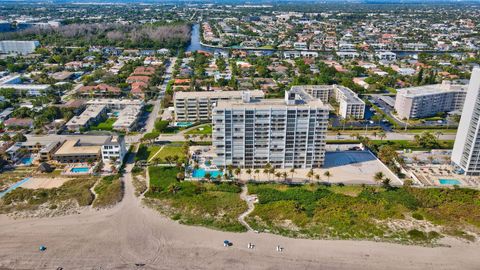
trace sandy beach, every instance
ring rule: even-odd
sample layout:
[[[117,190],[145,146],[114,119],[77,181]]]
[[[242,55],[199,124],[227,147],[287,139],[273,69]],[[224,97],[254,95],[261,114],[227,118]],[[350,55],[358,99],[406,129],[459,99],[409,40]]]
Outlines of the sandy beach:
[[[51,178],[45,177],[32,177],[29,181],[21,185],[22,188],[33,189],[46,188],[44,189],[56,188],[61,186],[66,182],[72,179],[71,178],[55,177]]]
[[[142,205],[139,199],[134,196],[130,173],[125,175],[126,191],[123,201],[111,209],[101,210],[88,209],[80,214],[53,218],[14,220],[6,216],[0,216],[0,269],[55,269],[60,266],[66,269],[254,269],[478,269],[480,262],[480,243],[470,244],[455,240],[445,240],[452,247],[439,247],[435,248],[363,241],[343,241],[294,239],[263,233],[230,233],[217,231],[206,228],[182,225],[161,216],[156,212]],[[223,240],[229,240],[234,244],[230,247],[223,247]],[[284,252],[277,252],[275,248],[278,244],[284,248]],[[45,245],[48,249],[43,252],[38,250],[40,245]],[[255,244],[255,249],[247,249],[248,242]]]

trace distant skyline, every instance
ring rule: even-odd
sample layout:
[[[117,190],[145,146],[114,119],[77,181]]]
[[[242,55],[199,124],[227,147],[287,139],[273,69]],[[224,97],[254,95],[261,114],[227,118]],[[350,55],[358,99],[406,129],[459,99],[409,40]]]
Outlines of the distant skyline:
[[[300,2],[316,3],[320,4],[325,3],[347,3],[370,4],[415,4],[448,3],[480,3],[480,0],[399,0],[401,1],[395,0],[278,0],[274,1],[270,0],[246,1],[236,0],[114,0],[116,1],[108,0],[38,0],[34,1],[26,0],[0,0],[0,3],[22,3],[29,4],[50,3],[54,4],[69,3],[109,3],[113,4],[118,3],[156,3],[158,4],[163,3],[167,4],[174,3],[206,3],[219,4],[223,3],[234,4],[251,4],[249,5],[261,4],[295,3]]]

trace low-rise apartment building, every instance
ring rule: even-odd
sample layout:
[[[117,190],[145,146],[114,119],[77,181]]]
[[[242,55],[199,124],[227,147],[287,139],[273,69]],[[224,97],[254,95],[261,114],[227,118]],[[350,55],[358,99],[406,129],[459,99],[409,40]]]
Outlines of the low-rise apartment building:
[[[338,112],[341,117],[346,118],[363,119],[365,112],[365,102],[359,98],[357,94],[350,89],[346,87],[338,85],[301,85],[297,86],[292,86],[291,90],[299,91],[303,90],[314,97],[320,99],[322,102],[327,103],[331,102],[332,99],[335,99],[339,107]]]
[[[90,100],[85,104],[90,105],[102,105],[107,107],[107,109],[112,110],[123,110],[125,107],[133,105],[140,106],[144,106],[145,104],[143,100],[133,99],[112,99],[105,98],[101,99],[92,99]]]
[[[135,127],[137,123],[138,119],[142,112],[142,106],[138,105],[129,105],[119,112],[117,119],[114,123],[113,125],[113,129],[121,131],[130,131],[135,128]]]
[[[216,156],[212,162],[218,166],[223,167],[230,165],[246,168],[263,168],[267,163],[277,168],[317,168],[322,166],[324,162],[326,136],[330,106],[326,105],[319,99],[313,97],[301,89],[293,89],[285,93],[285,99],[251,99],[246,94],[242,100],[220,100],[213,110],[213,144]]]
[[[397,114],[400,119],[423,118],[433,116],[439,113],[450,112],[462,109],[465,102],[466,93],[467,86],[463,85],[452,84],[448,81],[444,81],[442,84],[428,85],[416,87],[405,88],[397,90],[395,105],[395,109]]]
[[[207,121],[211,119],[212,109],[219,101],[226,100],[241,100],[243,91],[198,91],[196,92],[176,92],[174,96],[175,118],[177,122],[190,122]],[[262,99],[264,97],[264,93],[259,90],[248,91],[248,92],[252,100]]]
[[[55,160],[61,163],[73,163],[88,162],[92,162],[100,160],[101,156],[101,145],[85,145],[81,144],[80,138],[75,140],[66,140],[56,152],[55,151],[54,158]]]
[[[67,122],[66,127],[70,130],[75,131],[79,131],[83,128],[87,128],[92,125],[99,122],[106,118],[107,108],[103,105],[90,105],[78,116],[74,116]]]

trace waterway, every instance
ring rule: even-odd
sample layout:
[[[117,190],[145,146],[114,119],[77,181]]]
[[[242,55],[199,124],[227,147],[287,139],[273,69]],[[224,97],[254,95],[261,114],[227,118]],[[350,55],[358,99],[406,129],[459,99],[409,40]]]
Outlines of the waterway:
[[[216,51],[228,51],[228,48],[218,48],[207,46],[201,45],[200,30],[200,25],[195,23],[192,27],[191,38],[190,43],[186,50],[190,52],[200,50],[207,51],[212,53]],[[231,49],[249,50],[252,51],[261,52],[265,55],[270,55],[276,51],[275,49],[266,49],[244,48],[232,47]],[[397,51],[393,50],[392,52],[396,53],[398,57],[402,57],[416,55],[422,52],[418,51]],[[432,54],[459,53],[461,52],[454,52],[432,51],[425,51],[425,53]],[[329,53],[329,51],[325,51],[327,52],[322,53]],[[295,49],[290,49],[293,51]]]

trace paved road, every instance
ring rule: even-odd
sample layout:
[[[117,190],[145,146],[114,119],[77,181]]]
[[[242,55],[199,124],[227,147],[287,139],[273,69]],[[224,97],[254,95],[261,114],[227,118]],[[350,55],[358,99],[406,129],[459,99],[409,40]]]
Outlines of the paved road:
[[[159,88],[160,91],[158,97],[154,100],[149,103],[154,105],[152,112],[149,115],[147,120],[145,124],[145,132],[142,134],[131,135],[126,137],[126,143],[130,143],[128,144],[139,142],[145,133],[153,132],[154,128],[155,120],[157,119],[161,108],[161,100],[163,99],[168,83],[171,78],[172,73],[177,59],[176,57],[171,57],[168,65],[165,72],[163,84]]]
[[[401,133],[387,132],[386,134],[386,138],[383,139],[386,140],[414,140],[414,136],[417,134],[411,133]],[[340,136],[334,135],[327,135],[327,140],[350,140],[353,138],[348,135],[344,134]],[[455,138],[455,134],[444,134],[439,136],[440,141],[441,140],[454,140]],[[379,136],[368,135],[369,138],[373,140],[380,140]],[[362,136],[364,136],[365,135],[361,131],[357,132]]]

